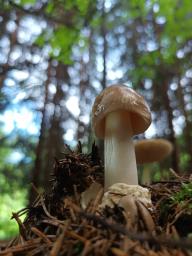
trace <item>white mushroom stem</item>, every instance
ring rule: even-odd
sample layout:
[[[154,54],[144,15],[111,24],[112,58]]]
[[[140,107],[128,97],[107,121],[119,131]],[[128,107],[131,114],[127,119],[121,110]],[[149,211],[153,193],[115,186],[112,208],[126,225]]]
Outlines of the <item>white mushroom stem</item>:
[[[142,184],[149,185],[151,182],[151,170],[149,169],[150,168],[144,167],[143,171],[142,180]]]
[[[105,150],[104,148],[105,154],[105,189],[112,185],[116,183],[125,183],[129,185],[138,185],[138,180],[136,162],[134,146],[132,139],[133,134],[132,129],[130,117],[128,112],[121,110],[112,112],[107,115],[105,121]]]

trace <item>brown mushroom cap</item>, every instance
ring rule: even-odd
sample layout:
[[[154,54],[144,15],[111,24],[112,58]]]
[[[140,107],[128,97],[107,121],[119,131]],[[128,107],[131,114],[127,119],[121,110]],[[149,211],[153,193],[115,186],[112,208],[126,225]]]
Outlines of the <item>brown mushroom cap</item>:
[[[144,140],[136,141],[135,144],[135,150],[136,160],[137,164],[143,164],[147,163],[158,162],[162,160],[166,157],[172,152],[173,148],[172,144],[168,141],[164,139],[147,139],[149,140]]]
[[[92,112],[92,123],[95,133],[98,138],[104,138],[105,132],[105,118],[109,113],[114,112],[118,110],[122,110],[126,112],[129,112],[130,116],[133,133],[135,135],[144,132],[148,128],[151,123],[151,114],[148,106],[143,97],[136,92],[132,89],[124,85],[117,84],[109,87],[103,90],[101,94],[96,97],[93,107]]]

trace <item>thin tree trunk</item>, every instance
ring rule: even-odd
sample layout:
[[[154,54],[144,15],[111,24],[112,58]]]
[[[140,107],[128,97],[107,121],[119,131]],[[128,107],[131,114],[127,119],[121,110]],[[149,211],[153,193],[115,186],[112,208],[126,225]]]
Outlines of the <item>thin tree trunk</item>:
[[[89,85],[89,78],[87,72],[87,65],[90,63],[85,63],[82,58],[80,62],[81,66],[80,71],[80,75],[79,92],[79,107],[80,111],[78,119],[78,124],[77,133],[76,137],[78,141],[81,140],[83,140],[87,134],[87,132],[86,125],[80,120],[81,116],[83,116],[84,115],[86,98],[85,93]]]
[[[68,76],[67,66],[63,65],[60,62],[56,68],[57,85],[56,92],[53,99],[54,108],[54,112],[50,121],[50,127],[47,138],[46,142],[46,146],[45,163],[43,170],[43,177],[42,184],[44,188],[49,189],[49,185],[50,175],[52,171],[55,157],[57,158],[60,153],[63,152],[64,147],[63,132],[64,134],[63,129],[61,126],[62,121],[64,121],[63,118],[63,106],[61,109],[61,100],[65,99],[64,98],[64,95],[62,89],[62,83],[67,79],[69,79],[65,77]]]
[[[103,0],[102,13],[102,20],[101,31],[101,35],[103,39],[103,51],[102,55],[103,61],[103,72],[101,84],[102,84],[102,88],[103,90],[105,89],[107,85],[106,86],[107,80],[107,62],[106,64],[107,56],[107,41],[106,34],[107,36],[106,25],[106,19],[105,4],[105,0]],[[104,141],[100,139],[99,138],[98,143],[100,156],[102,161],[104,161]]]
[[[51,64],[49,60],[49,64],[47,72],[47,79],[45,85],[44,104],[42,111],[42,118],[41,122],[40,133],[38,143],[35,154],[36,157],[33,170],[32,171],[31,177],[31,181],[36,188],[38,188],[41,186],[42,180],[42,176],[44,156],[45,143],[47,130],[46,125],[46,111],[48,100],[48,90],[50,82],[51,70]],[[29,194],[29,206],[33,202],[36,196],[36,193],[32,187],[31,188]]]
[[[89,60],[87,66],[87,68],[89,76],[89,82],[90,80],[90,73],[91,75],[93,71],[96,70],[95,58],[96,56],[95,48],[94,43],[94,39],[93,34],[94,36],[94,32],[93,28],[90,28],[89,41],[89,50],[88,48]],[[93,114],[89,113],[90,118],[90,122],[89,122],[87,130],[88,134],[88,152],[90,152],[92,147],[92,144],[94,140],[94,136],[93,134],[91,120],[91,115]],[[92,86],[90,89],[92,95],[94,95],[93,97],[95,97],[95,93],[94,89]]]
[[[184,98],[184,94],[183,89],[180,84],[179,82],[178,84],[178,88],[177,92],[180,108],[184,117],[185,117],[185,126],[183,134],[185,140],[186,150],[190,158],[189,159],[186,169],[188,172],[192,171],[192,124],[189,120],[189,114],[187,110],[186,109]]]
[[[168,122],[169,132],[169,139],[172,143],[173,144],[172,161],[171,160],[172,167],[175,172],[179,172],[179,162],[178,151],[176,139],[175,133],[173,125],[173,111],[171,107],[169,98],[168,94],[169,86],[169,82],[165,80],[163,84],[162,82],[162,97],[165,109],[167,113]]]
[[[102,13],[102,21],[101,30],[101,34],[103,41],[103,51],[102,55],[103,61],[103,68],[102,83],[101,82],[102,86],[102,89],[105,89],[106,87],[106,82],[107,68],[106,64],[107,54],[107,41],[106,34],[107,36],[106,25],[106,19],[105,4],[105,0],[103,0]]]

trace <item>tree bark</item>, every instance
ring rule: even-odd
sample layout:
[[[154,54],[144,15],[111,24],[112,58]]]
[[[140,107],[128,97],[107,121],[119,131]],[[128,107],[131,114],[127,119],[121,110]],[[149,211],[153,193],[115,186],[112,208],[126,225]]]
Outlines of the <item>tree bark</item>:
[[[41,122],[40,131],[38,142],[38,144],[36,148],[35,155],[36,157],[33,169],[31,175],[31,181],[33,184],[37,189],[41,186],[42,180],[43,163],[44,159],[45,142],[46,138],[47,129],[46,125],[47,111],[48,98],[49,94],[48,91],[50,82],[51,70],[51,63],[49,60],[49,64],[47,72],[47,79],[45,85],[44,104],[42,111],[42,118]],[[29,193],[29,205],[31,205],[34,200],[36,196],[36,192],[34,191],[33,187],[31,187]]]
[[[169,87],[169,81],[165,79],[161,86],[162,88],[162,97],[165,109],[167,113],[168,126],[169,130],[169,139],[172,144],[173,144],[172,161],[171,160],[172,168],[173,170],[178,173],[179,171],[179,163],[178,150],[175,133],[173,125],[173,111],[171,107],[170,101],[168,93]],[[165,74],[164,75],[165,77]]]
[[[56,92],[53,99],[54,111],[52,116],[50,120],[50,128],[48,132],[46,143],[46,151],[45,155],[43,173],[43,177],[42,184],[44,188],[49,189],[50,185],[49,183],[50,177],[51,172],[52,172],[54,161],[54,159],[58,157],[64,149],[64,141],[63,136],[64,132],[62,127],[62,123],[66,117],[66,109],[64,112],[63,105],[61,108],[61,100],[65,100],[65,96],[62,89],[62,85],[64,81],[67,82],[68,78],[68,69],[66,65],[59,63],[56,68],[56,75],[57,79]]]
[[[189,120],[189,114],[187,110],[186,109],[186,105],[184,99],[184,95],[183,88],[182,88],[180,83],[178,81],[178,87],[177,94],[181,111],[185,119],[185,125],[183,133],[184,138],[186,147],[186,150],[189,156],[189,158],[186,169],[185,171],[189,172],[192,171],[192,136],[192,124]]]
[[[89,77],[87,71],[87,70],[89,63],[85,63],[83,59],[83,57],[80,62],[81,65],[80,70],[80,74],[79,93],[79,106],[80,112],[78,118],[78,124],[77,133],[76,135],[77,141],[86,139],[85,138],[85,136],[88,136],[88,132],[85,123],[80,120],[81,118],[82,115],[83,117],[86,107],[86,92],[89,86]]]
[[[107,84],[107,62],[106,64],[107,56],[107,41],[106,34],[107,36],[106,25],[106,19],[105,4],[105,0],[103,0],[102,13],[102,19],[101,34],[103,41],[103,51],[102,55],[103,61],[103,70],[102,79],[101,83],[103,91],[106,88]],[[99,150],[100,156],[102,161],[104,161],[104,141],[100,139],[99,138],[98,143]]]

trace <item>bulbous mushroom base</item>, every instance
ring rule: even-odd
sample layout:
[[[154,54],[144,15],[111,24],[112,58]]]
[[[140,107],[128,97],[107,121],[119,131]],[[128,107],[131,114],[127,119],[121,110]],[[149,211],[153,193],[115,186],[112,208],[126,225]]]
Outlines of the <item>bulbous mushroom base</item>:
[[[138,231],[140,226],[142,225],[142,229],[152,232],[155,230],[155,225],[153,219],[151,215],[153,208],[150,191],[146,188],[142,187],[138,185],[129,185],[122,183],[117,183],[108,188],[108,192],[105,192],[101,203],[98,208],[98,212],[102,213],[106,206],[112,208],[116,205],[123,208],[124,215],[127,222],[127,228],[128,228],[134,231]]]
[[[106,206],[106,205],[113,208],[114,204],[118,204],[119,200],[124,196],[128,195],[131,196],[137,200],[141,201],[145,206],[149,208],[152,207],[151,196],[151,195],[148,189],[143,187],[139,185],[129,185],[122,183],[118,183],[114,184],[108,188],[107,192],[105,192],[103,197],[102,202],[100,206],[102,208]]]

